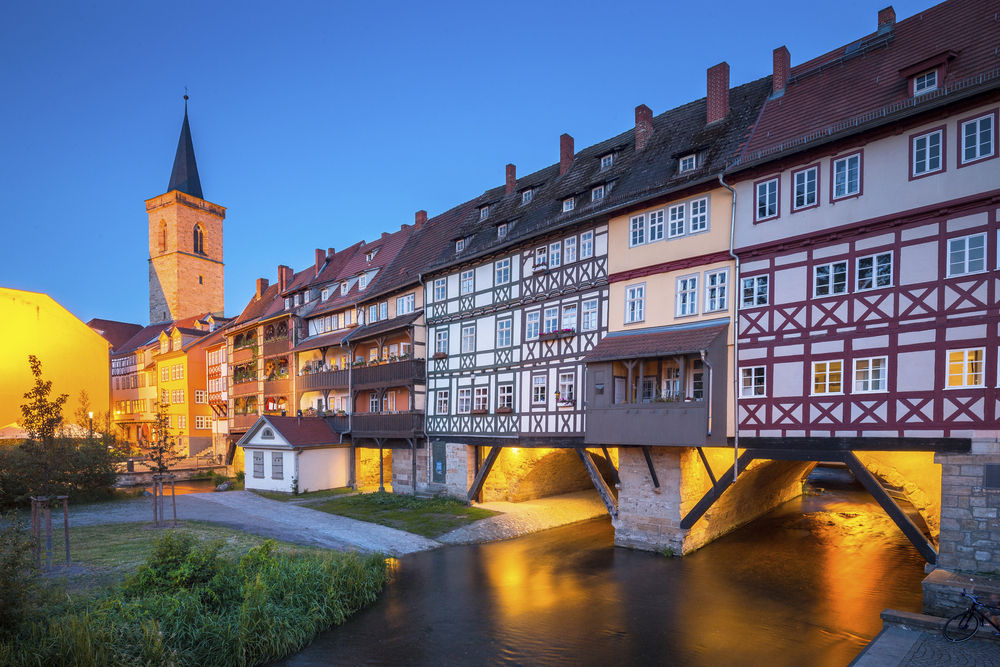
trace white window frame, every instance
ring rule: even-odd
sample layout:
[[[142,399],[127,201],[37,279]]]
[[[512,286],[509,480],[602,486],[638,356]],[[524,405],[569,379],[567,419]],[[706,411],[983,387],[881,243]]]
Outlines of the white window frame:
[[[816,396],[839,395],[844,395],[843,361],[835,359],[833,360],[812,361],[812,373],[810,377],[811,387],[811,391],[810,395]],[[822,382],[818,382],[817,377],[818,370],[820,366],[824,366],[823,375],[824,378]],[[839,391],[830,391],[830,385],[839,385]],[[839,380],[835,382],[831,379],[834,375],[839,376]],[[831,366],[835,364],[839,365],[836,371]],[[822,391],[817,390],[822,385]]]
[[[497,231],[498,239],[502,239],[506,237],[508,229],[507,223],[503,223],[497,226]]]
[[[470,269],[471,270],[464,271],[460,273],[460,295],[473,294],[475,290],[474,279],[474,271]]]
[[[681,204],[669,207],[668,212],[668,227],[667,234],[668,238],[676,238],[682,236],[686,233],[686,204]]]
[[[434,301],[437,302],[443,301],[447,299],[447,278],[438,278],[434,280],[433,293]]]
[[[580,259],[587,259],[593,257],[594,249],[594,234],[592,230],[581,234],[580,241]]]
[[[447,327],[442,329],[437,329],[435,336],[435,353],[441,353],[448,354],[448,345],[449,331]]]
[[[510,268],[511,262],[509,257],[496,262],[494,267],[495,269],[495,284],[498,285],[508,284],[510,281]]]
[[[530,203],[532,199],[533,193],[533,189],[528,189],[523,191],[522,192],[522,197],[521,204],[524,205]]]
[[[819,167],[815,165],[794,173],[792,179],[792,210],[799,210],[813,207],[817,205],[819,194]],[[803,201],[800,205],[798,201],[800,184],[804,188],[802,193]],[[809,178],[810,174],[812,177],[811,182]],[[810,183],[812,187],[810,191]]]
[[[846,295],[849,291],[848,268],[848,260],[842,260],[834,262],[816,265],[813,266],[813,298],[823,298]],[[824,293],[819,292],[821,288],[820,281],[820,272],[825,269],[826,271],[826,277],[827,283],[825,287],[827,291]],[[838,268],[842,268],[842,281],[837,283],[838,272]],[[840,287],[840,291],[835,290]]]
[[[912,156],[911,173],[913,177],[923,176],[942,171],[944,167],[944,130],[938,129],[912,138]],[[935,135],[937,139],[937,166],[932,168],[931,163],[933,158],[930,154],[932,148],[931,141]],[[918,147],[918,142],[925,141],[923,148]],[[924,167],[922,171],[918,171],[918,167],[922,162]],[[918,158],[920,151],[923,151],[923,159]]]
[[[888,393],[888,357],[884,355],[853,359],[853,394]],[[874,367],[876,363],[880,364],[879,368]]]
[[[208,401],[208,394],[207,390],[195,389],[195,404],[206,404]]]
[[[985,272],[987,257],[986,250],[987,236],[986,232],[983,232],[962,237],[948,238],[946,244],[946,256],[947,276],[948,278],[959,276],[971,275]],[[982,239],[981,244],[981,249],[982,257],[978,260],[973,260],[981,263],[981,268],[975,270],[970,268],[970,261],[969,257],[970,241],[973,239]],[[961,251],[963,255],[962,263],[965,269],[960,272],[953,272],[954,263],[952,257],[954,252],[953,248],[953,244],[958,242],[963,242],[963,247]]]
[[[540,334],[540,311],[536,310],[526,314],[526,339],[528,340],[537,339]]]
[[[532,405],[545,405],[547,401],[547,377],[544,375],[534,375],[532,378]]]
[[[461,238],[463,239],[458,239],[456,242],[456,252],[460,252],[464,251],[466,245],[466,241],[465,238]]]
[[[561,242],[557,241],[549,245],[549,262],[548,266],[551,268],[555,268],[561,266]]]
[[[568,264],[576,261],[577,257],[577,240],[575,236],[564,240],[563,245],[563,263]]]
[[[937,69],[933,69],[914,76],[914,96],[924,94],[932,91],[938,88],[938,73]]]
[[[646,222],[646,217],[644,213],[639,215],[634,216],[630,219],[629,242],[629,247],[634,247],[645,244]]]
[[[512,343],[512,327],[513,319],[510,318],[497,319],[497,348],[511,347]]]
[[[508,408],[513,409],[513,390],[514,388],[512,384],[498,384],[498,401],[497,408]]]
[[[695,234],[708,231],[709,215],[708,197],[703,197],[689,202],[689,234]]]
[[[602,171],[609,168],[613,165],[614,159],[613,153],[602,156],[601,161],[601,169]]]
[[[779,177],[775,177],[755,184],[755,221],[759,222],[772,219],[778,217],[779,213],[778,192],[779,194]]]
[[[378,304],[372,304],[368,306],[368,320],[369,324],[377,322],[379,313]]]
[[[575,198],[571,197],[563,200],[563,205],[562,212],[568,212],[574,210],[575,206]]]
[[[698,274],[677,277],[675,283],[675,316],[679,318],[692,316],[698,314]]]
[[[560,316],[559,318],[560,310],[558,306],[552,306],[544,309],[542,321],[543,323],[543,329],[542,333],[550,333],[556,330],[559,326]]]
[[[449,406],[450,390],[439,390],[436,391],[435,400],[436,415],[449,415]]]
[[[474,386],[473,409],[476,410],[482,410],[489,411],[489,386]]]
[[[384,320],[388,319],[388,302],[379,302],[379,319]]]
[[[359,290],[363,290],[367,287],[368,281],[368,273],[364,273],[359,276],[358,280]]]
[[[468,353],[474,353],[476,350],[476,326],[474,325],[463,325],[461,329],[461,351],[463,354]]]
[[[581,330],[586,331],[593,331],[599,329],[599,312],[598,299],[583,300],[581,312]]]
[[[578,314],[579,310],[578,305],[574,303],[575,304],[567,304],[562,306],[561,321],[561,328],[577,330],[578,320]]]
[[[457,408],[457,414],[470,414],[472,407],[472,387],[463,387],[458,389]]]
[[[995,116],[992,112],[979,117],[962,122],[960,127],[961,155],[961,164],[968,164],[991,157],[996,154],[996,130]],[[970,147],[967,141],[969,137],[966,128],[975,123],[975,157],[967,157],[967,152]],[[982,144],[981,137],[983,132],[982,125],[984,121],[988,124],[989,148],[989,153],[980,153]]]
[[[893,255],[892,251],[889,251],[857,258],[855,265],[856,269],[855,284],[856,291],[868,291],[887,288],[893,286]],[[880,273],[880,266],[885,266],[884,258],[888,258],[888,274],[887,278],[888,282],[881,284],[879,283],[886,277]],[[862,267],[862,262],[866,260],[871,260],[871,267]],[[871,280],[871,285],[867,287],[863,286],[863,281]],[[870,278],[863,277],[863,272],[871,271]]]
[[[740,398],[761,398],[767,396],[766,389],[766,366],[741,367],[740,394]]]
[[[696,168],[697,163],[696,154],[690,154],[680,158],[679,163],[679,172],[682,173],[693,170]]]
[[[534,255],[534,266],[548,266],[548,246],[543,246],[536,249]]]
[[[605,196],[605,188],[604,184],[599,186],[595,187],[591,190],[592,202],[603,200]]]
[[[832,166],[833,178],[833,186],[832,199],[835,201],[841,199],[860,195],[862,187],[863,172],[862,174],[861,152],[858,152],[835,159]],[[850,162],[853,158],[857,160],[857,173],[855,186],[852,190],[850,187]],[[844,183],[838,184],[838,171],[843,163],[845,170]],[[842,185],[844,189],[843,192],[838,193],[838,188]]]
[[[347,294],[347,292],[349,288],[349,283],[347,282],[343,282],[340,286],[340,292],[342,296]]]
[[[644,282],[639,284],[631,285],[625,287],[625,323],[628,324],[644,321],[645,307],[644,309],[645,291],[646,286]]]
[[[487,205],[488,206],[484,206],[479,209],[480,215],[480,220],[484,220],[488,218],[489,214],[489,206]]]
[[[414,312],[415,308],[415,295],[411,293],[397,298],[396,317]]]
[[[664,239],[664,210],[660,209],[647,213],[648,221],[647,226],[646,243],[651,243]]]
[[[769,274],[741,278],[741,292],[740,296],[742,308],[749,308],[769,305]],[[761,297],[761,283],[764,287],[763,294],[763,302],[760,301]],[[751,290],[749,301],[747,298],[747,289],[749,286]]]
[[[704,313],[724,311],[728,309],[728,290],[729,284],[728,277],[729,271],[727,267],[724,269],[714,270],[705,272],[705,290]]]
[[[576,372],[561,372],[559,375],[559,385],[560,401],[576,401],[576,393],[575,389],[576,383]],[[567,398],[567,393],[569,394],[569,398]]]
[[[985,387],[985,378],[986,360],[984,347],[957,349],[948,350],[946,360],[945,389],[951,390],[958,389],[981,388]],[[961,374],[956,374],[952,372],[953,365],[961,363]],[[950,380],[954,377],[961,377],[962,384],[953,385]],[[970,377],[978,374],[979,382],[974,384],[970,382]],[[978,371],[970,371],[970,364],[976,364],[980,367]],[[954,361],[952,356],[960,353],[963,358],[959,361]],[[977,352],[979,356],[978,361],[973,360],[971,356]]]

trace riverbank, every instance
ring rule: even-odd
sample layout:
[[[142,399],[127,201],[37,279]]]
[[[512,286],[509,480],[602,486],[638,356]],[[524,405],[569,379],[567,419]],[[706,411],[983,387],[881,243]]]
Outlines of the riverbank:
[[[950,642],[943,637],[942,631],[947,619],[913,613],[886,610],[881,614],[883,629],[847,667],[949,667],[955,665],[970,667],[996,667],[1000,662],[1000,640],[992,635],[992,628],[981,628],[976,637],[962,643]]]

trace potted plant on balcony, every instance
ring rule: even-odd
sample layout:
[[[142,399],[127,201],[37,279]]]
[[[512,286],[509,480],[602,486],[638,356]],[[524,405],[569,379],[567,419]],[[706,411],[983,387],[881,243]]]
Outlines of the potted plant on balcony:
[[[512,407],[503,406],[496,409],[496,413],[501,414],[509,414],[513,412],[513,411]]]
[[[444,352],[435,352],[432,358],[436,360],[446,359],[448,355]]]
[[[398,356],[398,360],[401,361],[408,360],[412,358],[412,355],[408,353],[403,353]]]
[[[544,273],[548,271],[548,266],[546,261],[541,261],[535,263],[532,268],[532,273]]]
[[[352,363],[352,367],[357,368],[364,367],[368,365],[366,361],[362,358],[358,358]]]
[[[557,408],[574,407],[575,405],[575,401],[572,397],[565,399],[561,397],[561,393],[557,390],[555,394]]]

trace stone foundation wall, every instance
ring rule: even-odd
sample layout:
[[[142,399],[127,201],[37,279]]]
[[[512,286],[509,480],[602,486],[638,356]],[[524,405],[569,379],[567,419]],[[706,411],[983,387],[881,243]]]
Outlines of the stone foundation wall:
[[[392,450],[391,475],[392,489],[394,493],[407,494],[412,494],[416,491],[424,491],[427,487],[427,449],[416,449],[416,484],[414,484],[413,473],[413,462],[414,450],[406,449],[400,449]],[[389,476],[387,467],[387,481],[389,481]]]
[[[355,449],[356,463],[356,482],[359,487],[378,486],[379,482],[379,449],[359,448]],[[383,449],[384,469],[384,480],[387,485],[393,481],[393,449]]]
[[[934,540],[939,539],[941,518],[941,466],[935,463],[934,454],[930,452],[855,452],[856,456],[872,474],[891,485],[900,489],[906,498],[922,516]]]
[[[534,499],[593,489],[594,486],[576,452],[571,449],[559,449],[504,447],[484,485],[483,496],[484,502],[497,501],[519,502]],[[609,469],[603,458],[603,451],[599,450],[590,450],[609,486],[613,486]],[[489,450],[484,449],[483,459]],[[612,461],[617,457],[612,452]]]
[[[475,477],[475,448],[470,446],[456,443],[446,443],[446,494],[465,500],[472,485]]]
[[[985,465],[1000,465],[1000,441],[995,437],[973,439],[973,451],[968,454],[937,454],[934,460],[942,466],[941,502],[942,506],[938,566],[942,568],[980,574],[1000,574],[1000,489],[984,489]]]
[[[980,601],[994,606],[1000,603],[1000,579],[989,578],[980,576],[970,576],[939,568],[932,571],[922,582],[923,598],[923,613],[944,618],[948,618],[968,607],[970,600],[962,595],[963,590],[979,597]]]

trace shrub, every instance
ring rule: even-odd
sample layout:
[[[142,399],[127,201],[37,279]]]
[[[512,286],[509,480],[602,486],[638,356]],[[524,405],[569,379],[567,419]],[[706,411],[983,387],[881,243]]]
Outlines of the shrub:
[[[235,477],[236,481],[240,483],[244,483],[245,479],[245,471],[240,471],[236,472]]]
[[[26,523],[18,518],[15,513],[8,513],[0,522],[0,637],[15,630],[22,621],[28,604],[31,599],[36,579],[36,573],[30,552],[34,543]]]

